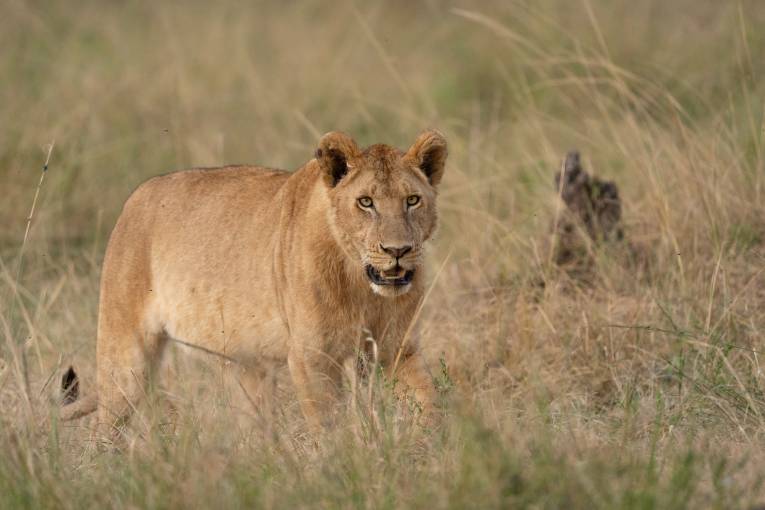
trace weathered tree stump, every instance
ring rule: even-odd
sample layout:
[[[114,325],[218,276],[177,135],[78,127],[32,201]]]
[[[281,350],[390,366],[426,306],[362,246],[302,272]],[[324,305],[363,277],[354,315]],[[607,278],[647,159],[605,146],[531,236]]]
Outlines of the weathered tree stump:
[[[567,155],[561,171],[556,172],[554,181],[556,190],[566,206],[566,210],[557,216],[553,226],[555,241],[553,259],[556,264],[577,273],[591,268],[593,247],[601,244],[620,241],[624,238],[621,224],[622,206],[616,184],[611,181],[604,181],[585,172],[582,167],[579,152],[571,150]]]

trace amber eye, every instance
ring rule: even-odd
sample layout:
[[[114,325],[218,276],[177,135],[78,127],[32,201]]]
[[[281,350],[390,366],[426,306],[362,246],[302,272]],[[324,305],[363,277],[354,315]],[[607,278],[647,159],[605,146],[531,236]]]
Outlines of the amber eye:
[[[373,201],[370,197],[366,196],[365,196],[358,199],[358,203],[361,207],[366,208],[371,208],[373,205]]]
[[[409,207],[411,207],[417,205],[420,201],[420,197],[416,195],[412,195],[408,197],[407,198],[406,202]]]

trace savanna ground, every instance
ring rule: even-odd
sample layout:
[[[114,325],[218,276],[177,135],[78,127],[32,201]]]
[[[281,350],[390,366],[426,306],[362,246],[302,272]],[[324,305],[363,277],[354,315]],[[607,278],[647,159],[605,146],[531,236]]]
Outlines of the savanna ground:
[[[168,3],[32,2],[5,0],[0,18],[0,338],[0,507],[102,507],[457,508],[746,508],[765,502],[765,381],[760,365],[765,347],[765,246],[765,3],[720,0],[421,2]],[[179,168],[245,162],[295,169],[310,158],[319,135],[332,129],[350,132],[362,143],[386,142],[405,147],[422,127],[439,127],[450,141],[450,159],[440,196],[441,230],[429,253],[432,288],[418,323],[445,413],[440,427],[422,432],[391,404],[385,381],[374,379],[351,394],[337,425],[317,440],[307,434],[288,383],[278,385],[283,400],[267,413],[237,403],[215,362],[172,360],[169,380],[133,424],[133,441],[119,453],[92,448],[88,421],[58,424],[52,398],[62,370],[72,362],[84,377],[82,392],[92,392],[99,268],[108,234],[129,191],[147,177]],[[562,209],[551,182],[567,149],[580,148],[587,170],[618,183],[623,200],[625,238],[650,261],[644,264],[617,247],[589,246],[594,267],[585,281],[552,265],[550,226]],[[26,237],[27,221],[51,141],[54,145]]]

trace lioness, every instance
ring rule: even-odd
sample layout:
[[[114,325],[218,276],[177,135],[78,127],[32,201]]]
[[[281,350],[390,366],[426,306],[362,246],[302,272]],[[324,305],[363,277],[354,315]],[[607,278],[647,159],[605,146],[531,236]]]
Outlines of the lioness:
[[[396,388],[413,396],[427,412],[433,400],[432,382],[423,365],[415,340],[404,339],[423,296],[423,245],[432,235],[437,224],[436,197],[447,155],[447,143],[439,131],[425,131],[406,152],[381,143],[361,150],[348,135],[332,131],[321,138],[314,158],[295,172],[245,166],[187,170],[153,178],[141,185],[126,202],[109,241],[102,268],[97,339],[97,394],[63,407],[62,418],[73,419],[98,409],[98,425],[113,431],[128,418],[143,393],[146,379],[158,362],[169,340],[177,340],[252,366],[262,361],[286,361],[305,417],[312,426],[319,427],[339,388],[343,361],[356,354],[363,328],[370,330],[378,345],[378,360],[397,381]],[[257,387],[261,371],[251,370],[246,388]]]

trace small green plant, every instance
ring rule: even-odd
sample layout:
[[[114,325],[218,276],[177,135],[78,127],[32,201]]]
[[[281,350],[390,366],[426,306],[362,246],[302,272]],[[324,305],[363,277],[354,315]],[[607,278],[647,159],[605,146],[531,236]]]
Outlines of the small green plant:
[[[446,360],[443,355],[439,359],[439,370],[433,378],[433,382],[437,393],[439,397],[439,403],[443,406],[451,395],[454,389],[454,382],[449,372]]]

